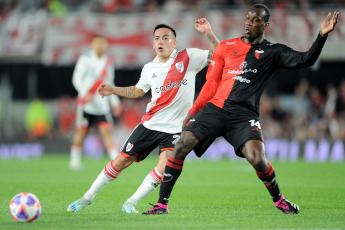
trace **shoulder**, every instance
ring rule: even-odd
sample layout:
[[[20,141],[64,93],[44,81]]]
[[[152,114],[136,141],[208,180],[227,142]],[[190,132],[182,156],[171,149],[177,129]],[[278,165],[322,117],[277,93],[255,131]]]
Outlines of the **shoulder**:
[[[277,43],[273,43],[269,41],[265,40],[265,45],[268,47],[279,50],[285,49],[287,46],[285,44]]]
[[[141,73],[144,74],[148,72],[149,72],[149,71],[151,68],[153,64],[153,62],[148,62],[150,63],[146,63],[143,67]]]
[[[91,57],[90,56],[89,54],[83,54],[81,55],[80,55],[77,61],[79,63],[84,63],[89,61]]]
[[[234,45],[238,43],[240,38],[240,37],[236,38],[235,38],[223,41],[219,43],[219,46],[225,47]]]
[[[187,52],[188,56],[192,58],[195,58],[206,57],[206,59],[209,52],[209,50],[205,50],[196,48],[187,48],[183,50],[183,51]],[[180,52],[182,52],[181,50]]]

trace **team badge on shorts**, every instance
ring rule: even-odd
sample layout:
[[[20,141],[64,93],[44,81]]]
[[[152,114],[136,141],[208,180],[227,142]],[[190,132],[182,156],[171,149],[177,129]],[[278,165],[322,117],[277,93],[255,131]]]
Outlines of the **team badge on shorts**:
[[[134,145],[129,142],[128,143],[126,147],[126,150],[127,152],[131,150],[132,149]]]
[[[181,61],[175,64],[175,65],[177,69],[180,73],[182,73],[184,69],[184,66],[183,61]]]

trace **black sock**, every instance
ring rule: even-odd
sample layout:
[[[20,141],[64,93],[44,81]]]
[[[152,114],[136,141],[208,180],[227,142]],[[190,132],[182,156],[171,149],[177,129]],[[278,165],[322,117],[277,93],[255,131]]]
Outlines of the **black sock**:
[[[169,156],[165,169],[162,179],[160,190],[158,203],[165,204],[163,205],[168,205],[170,195],[175,184],[182,171],[184,161],[179,160],[175,159],[170,156]]]
[[[264,172],[260,172],[256,171],[257,175],[259,178],[265,185],[272,197],[274,202],[277,202],[280,198],[281,196],[280,191],[276,178],[275,174],[274,169],[270,162],[269,161],[269,165],[268,169]]]

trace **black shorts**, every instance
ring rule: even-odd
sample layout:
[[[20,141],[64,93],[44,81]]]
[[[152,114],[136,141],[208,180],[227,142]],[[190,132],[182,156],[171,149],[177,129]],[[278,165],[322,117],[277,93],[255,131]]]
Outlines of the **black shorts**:
[[[263,142],[264,140],[259,121],[257,117],[245,117],[227,112],[212,104],[208,103],[188,124],[184,129],[184,131],[191,131],[199,141],[194,150],[197,156],[201,157],[204,153],[217,137],[223,136],[227,142],[231,144],[234,148],[237,156],[244,157],[242,150],[246,142],[250,140],[259,140]]]
[[[77,111],[76,124],[77,128],[83,129],[87,129],[86,130],[93,126],[112,126],[114,123],[112,116],[113,115],[109,112],[108,114],[100,115],[96,115],[90,114],[84,111],[83,111],[81,107],[77,107]]]
[[[120,150],[122,155],[126,157],[135,156],[137,157],[136,161],[138,162],[143,160],[157,147],[159,147],[159,154],[164,151],[169,150],[173,151],[175,143],[180,139],[180,133],[176,133],[172,134],[151,130],[147,128],[140,123],[133,131]]]

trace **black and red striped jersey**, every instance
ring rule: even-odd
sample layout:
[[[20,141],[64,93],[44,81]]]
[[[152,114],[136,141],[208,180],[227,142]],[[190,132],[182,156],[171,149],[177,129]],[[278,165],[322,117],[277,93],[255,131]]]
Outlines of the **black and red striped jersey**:
[[[241,38],[237,38],[221,42],[216,49],[207,72],[206,79],[207,80],[189,113],[195,114],[200,110],[209,102],[231,113],[246,116],[259,116],[259,101],[262,93],[267,82],[277,68],[299,68],[313,65],[319,56],[326,39],[318,35],[316,40],[308,51],[304,52],[298,52],[285,45],[272,43],[266,40],[259,44],[251,44],[243,42]]]

